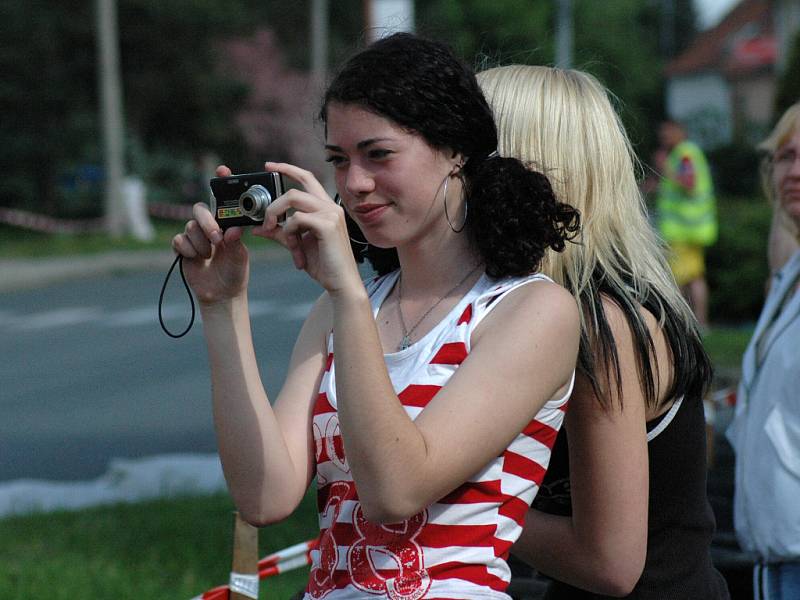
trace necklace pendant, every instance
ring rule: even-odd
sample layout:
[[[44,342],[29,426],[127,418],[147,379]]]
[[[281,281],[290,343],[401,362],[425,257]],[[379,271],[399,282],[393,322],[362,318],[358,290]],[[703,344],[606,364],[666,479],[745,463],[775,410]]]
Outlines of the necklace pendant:
[[[406,349],[411,345],[411,341],[408,335],[404,335],[398,348],[399,352]]]

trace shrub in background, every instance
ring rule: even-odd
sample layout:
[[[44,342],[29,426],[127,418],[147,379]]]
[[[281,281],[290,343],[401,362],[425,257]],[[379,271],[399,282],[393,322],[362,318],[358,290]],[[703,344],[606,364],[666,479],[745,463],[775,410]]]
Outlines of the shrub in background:
[[[721,195],[718,199],[719,223],[719,238],[716,244],[707,250],[707,278],[710,289],[710,316],[712,323],[755,322],[762,307],[768,274],[766,247],[771,218],[771,210],[765,199],[754,195],[743,197]]]
[[[752,144],[732,143],[708,151],[708,159],[711,166],[715,188],[719,196],[726,196],[751,197],[759,194],[760,188],[758,168],[759,160],[757,152]]]

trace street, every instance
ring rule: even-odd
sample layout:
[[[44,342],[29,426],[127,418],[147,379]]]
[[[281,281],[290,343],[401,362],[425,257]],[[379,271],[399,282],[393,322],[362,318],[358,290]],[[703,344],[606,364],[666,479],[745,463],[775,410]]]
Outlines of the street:
[[[0,482],[23,478],[71,481],[93,479],[105,471],[112,457],[134,458],[171,452],[208,453],[216,450],[211,417],[208,367],[199,314],[192,330],[184,338],[172,339],[162,332],[157,319],[157,300],[168,263],[163,270],[94,278],[52,285],[39,289],[0,294],[0,411]],[[274,397],[280,386],[297,333],[320,288],[287,261],[271,261],[252,264],[250,305],[256,348],[267,393]],[[172,331],[183,331],[191,312],[187,296],[176,270],[164,298],[164,319]]]

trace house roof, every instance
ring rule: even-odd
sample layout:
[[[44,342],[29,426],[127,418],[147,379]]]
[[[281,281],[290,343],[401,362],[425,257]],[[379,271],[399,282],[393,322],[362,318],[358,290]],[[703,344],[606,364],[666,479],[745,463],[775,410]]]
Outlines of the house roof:
[[[684,52],[667,64],[664,72],[667,77],[693,74],[708,71],[722,72],[729,76],[738,76],[774,65],[777,59],[777,43],[773,31],[771,2],[767,0],[742,0],[716,26],[698,34]]]

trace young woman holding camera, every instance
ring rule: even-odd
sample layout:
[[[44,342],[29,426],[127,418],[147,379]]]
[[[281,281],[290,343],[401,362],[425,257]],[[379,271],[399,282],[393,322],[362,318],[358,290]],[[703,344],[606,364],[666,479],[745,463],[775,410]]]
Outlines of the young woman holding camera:
[[[579,336],[579,315],[570,293],[536,272],[545,249],[562,250],[577,229],[578,213],[554,198],[548,180],[514,159],[496,157],[497,135],[492,115],[472,73],[443,46],[403,33],[378,41],[348,61],[327,90],[321,113],[339,198],[335,203],[312,174],[293,165],[269,163],[265,167],[301,184],[270,203],[265,220],[253,233],[278,241],[288,249],[295,264],[325,289],[301,329],[282,390],[271,406],[261,381],[251,339],[247,302],[248,259],[239,227],[223,231],[203,204],[172,245],[184,259],[185,274],[200,303],[211,368],[214,418],[223,468],[236,505],[246,519],[261,526],[288,517],[316,476],[321,533],[305,597],[501,598],[511,576],[505,561],[540,483],[572,388]],[[364,285],[356,264],[366,257],[380,275]],[[282,227],[276,219],[293,208]]]

